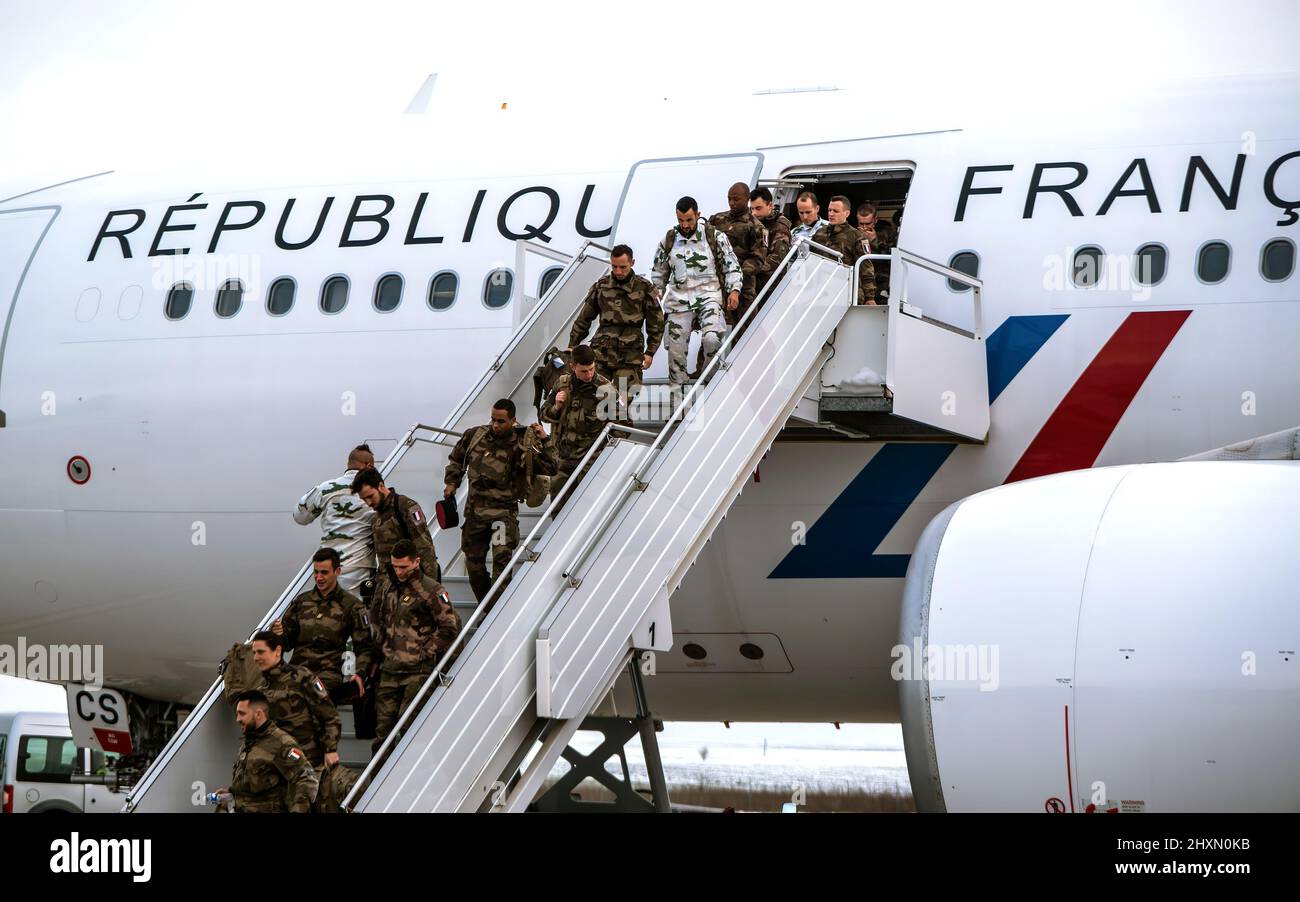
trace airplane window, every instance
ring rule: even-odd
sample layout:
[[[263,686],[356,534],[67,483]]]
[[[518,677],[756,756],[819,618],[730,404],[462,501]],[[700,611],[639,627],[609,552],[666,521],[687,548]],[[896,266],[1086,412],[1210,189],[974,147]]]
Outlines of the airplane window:
[[[1197,265],[1197,277],[1205,283],[1214,284],[1222,281],[1228,273],[1230,264],[1230,247],[1223,241],[1211,241],[1202,246],[1198,254]]]
[[[168,293],[165,305],[165,315],[168,319],[177,320],[183,318],[189,312],[193,296],[193,287],[190,283],[178,282],[172,286]]]
[[[398,307],[401,301],[403,286],[403,278],[397,274],[387,274],[377,282],[374,301],[375,308],[380,312],[390,312]]]
[[[1163,280],[1167,267],[1167,250],[1161,245],[1152,243],[1140,247],[1134,257],[1134,278],[1139,285],[1148,286],[1157,284]]]
[[[1073,261],[1072,278],[1074,286],[1082,288],[1095,285],[1099,280],[1102,268],[1103,252],[1101,248],[1094,246],[1086,246],[1076,250]]]
[[[242,296],[244,292],[244,287],[241,281],[236,278],[225,282],[218,291],[215,306],[216,315],[221,318],[230,318],[240,311],[242,303]]]
[[[455,303],[458,287],[458,277],[454,272],[446,271],[436,274],[431,280],[428,294],[427,303],[432,310],[439,311],[448,309]]]
[[[489,273],[484,285],[483,301],[486,306],[493,309],[501,309],[509,303],[513,285],[513,272],[506,268],[499,268]]]
[[[294,280],[288,277],[282,277],[273,282],[268,291],[267,310],[270,315],[281,316],[288,313],[292,307],[295,299],[296,286]]]
[[[320,301],[320,308],[323,312],[331,314],[338,313],[345,308],[348,298],[348,279],[343,276],[333,276],[326,280],[322,287]]]
[[[1289,239],[1275,239],[1268,242],[1264,247],[1261,254],[1261,273],[1266,281],[1281,281],[1287,279],[1294,272],[1295,258],[1295,246]]]
[[[953,255],[948,266],[973,278],[978,278],[979,260],[977,253],[969,251],[963,251]],[[970,290],[970,286],[949,278],[948,286],[951,290],[959,292]]]
[[[562,272],[562,268],[557,266],[546,270],[542,275],[539,284],[538,297],[543,297]]]

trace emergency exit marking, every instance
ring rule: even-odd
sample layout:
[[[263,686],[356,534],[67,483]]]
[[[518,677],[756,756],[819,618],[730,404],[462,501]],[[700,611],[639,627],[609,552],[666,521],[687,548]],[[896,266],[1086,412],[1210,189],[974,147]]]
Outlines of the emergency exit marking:
[[[78,455],[73,457],[68,461],[67,468],[67,472],[69,477],[75,484],[82,485],[89,481],[91,470],[88,460],[82,456]]]

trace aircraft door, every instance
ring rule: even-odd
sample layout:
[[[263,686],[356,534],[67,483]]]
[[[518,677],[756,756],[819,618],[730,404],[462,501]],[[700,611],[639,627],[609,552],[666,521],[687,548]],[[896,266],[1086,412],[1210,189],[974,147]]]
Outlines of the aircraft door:
[[[668,230],[676,226],[675,204],[680,197],[689,195],[697,200],[702,218],[727,209],[726,192],[731,185],[739,181],[754,186],[763,164],[763,154],[755,152],[741,154],[641,160],[630,169],[617,210],[610,245],[627,244],[633,249],[636,273],[649,277],[658,245]],[[666,354],[657,348],[654,363],[645,376],[647,380],[665,380],[667,373]],[[688,359],[695,360],[698,349],[698,336],[692,336]]]
[[[58,206],[39,207],[0,211],[0,428],[5,425],[3,394],[3,379],[6,356],[16,303],[29,267],[46,233],[59,211]]]
[[[688,195],[697,199],[702,217],[727,209],[726,192],[731,185],[739,181],[754,186],[763,163],[762,153],[751,152],[743,154],[656,159],[639,161],[630,170],[616,214],[612,237],[612,244],[625,243],[633,249],[637,272],[648,276],[655,254],[656,247],[668,230],[676,225],[675,204],[680,197]]]

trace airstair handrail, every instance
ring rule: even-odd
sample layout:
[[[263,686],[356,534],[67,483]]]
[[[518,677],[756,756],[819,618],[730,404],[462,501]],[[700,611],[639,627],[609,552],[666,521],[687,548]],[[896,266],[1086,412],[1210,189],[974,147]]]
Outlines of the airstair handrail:
[[[690,409],[697,394],[713,372],[719,367],[741,332],[760,308],[762,303],[781,280],[783,272],[789,269],[791,261],[805,259],[808,249],[815,249],[839,261],[843,258],[839,252],[802,237],[796,241],[775,269],[764,287],[735,326],[731,328],[712,359],[666,421],[636,470],[625,484],[623,497],[605,512],[600,528],[591,531],[563,572],[566,579],[572,580],[620,510],[622,503],[632,491],[642,489],[647,485],[645,477],[676,422]]]
[[[503,575],[512,573],[517,564],[533,555],[531,549],[541,532],[544,524],[558,514],[558,509],[580,483],[578,479],[569,479],[557,497],[552,498],[526,537],[518,543],[509,563],[497,574],[487,595],[479,602],[451,645],[439,658],[438,663],[397,720],[379,748],[374,754],[340,807],[349,811],[373,778],[376,765],[387,757],[395,741],[410,720],[419,710],[426,696],[435,682],[449,685],[450,681],[445,675],[448,662],[452,661],[479,622],[500,595],[504,586]],[[573,473],[581,473],[610,440],[628,438],[643,441],[655,439],[655,433],[616,423],[608,423],[576,467]]]
[[[164,747],[126,798],[124,809],[130,811],[174,757],[223,691],[223,681],[219,676]],[[445,444],[448,437],[460,438],[460,434],[443,428],[417,423],[409,428],[392,453],[388,455],[379,469],[382,476],[386,478],[409,449],[417,442]],[[265,629],[284,612],[300,591],[312,569],[310,557],[286,587],[250,635],[251,636]],[[416,434],[422,431],[438,434],[440,438],[424,438]]]
[[[972,288],[973,324],[972,338],[982,340],[984,336],[982,318],[983,285],[982,280],[917,254],[895,246],[888,255],[875,254],[865,255],[855,264],[855,280],[862,260],[889,260],[901,270],[901,290],[898,299],[900,310],[905,310],[908,303],[908,282],[906,278],[910,265]]]
[[[483,376],[466,394],[458,405],[453,409],[444,422],[450,427],[466,414],[474,401],[522,340],[524,336],[566,284],[579,265],[593,249],[610,253],[611,249],[588,239],[583,242],[572,256],[564,269],[513,333],[511,338],[489,367]],[[563,255],[552,249],[521,239],[519,243],[533,250],[538,250],[555,259]],[[509,394],[513,395],[531,374],[532,369],[526,369],[524,377],[519,380]],[[547,349],[554,343],[559,333],[555,333],[547,343]],[[539,363],[546,350],[533,361],[535,365]]]

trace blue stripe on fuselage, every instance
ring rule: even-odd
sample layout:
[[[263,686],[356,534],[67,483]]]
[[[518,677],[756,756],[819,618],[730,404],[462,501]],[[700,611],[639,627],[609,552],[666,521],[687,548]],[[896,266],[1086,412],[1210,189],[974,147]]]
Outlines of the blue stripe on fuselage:
[[[911,555],[873,553],[955,449],[956,444],[885,443],[805,534],[805,544],[795,546],[768,576],[775,579],[879,578],[904,577]],[[990,403],[995,400],[1069,316],[1061,315],[1010,316],[985,340]]]

